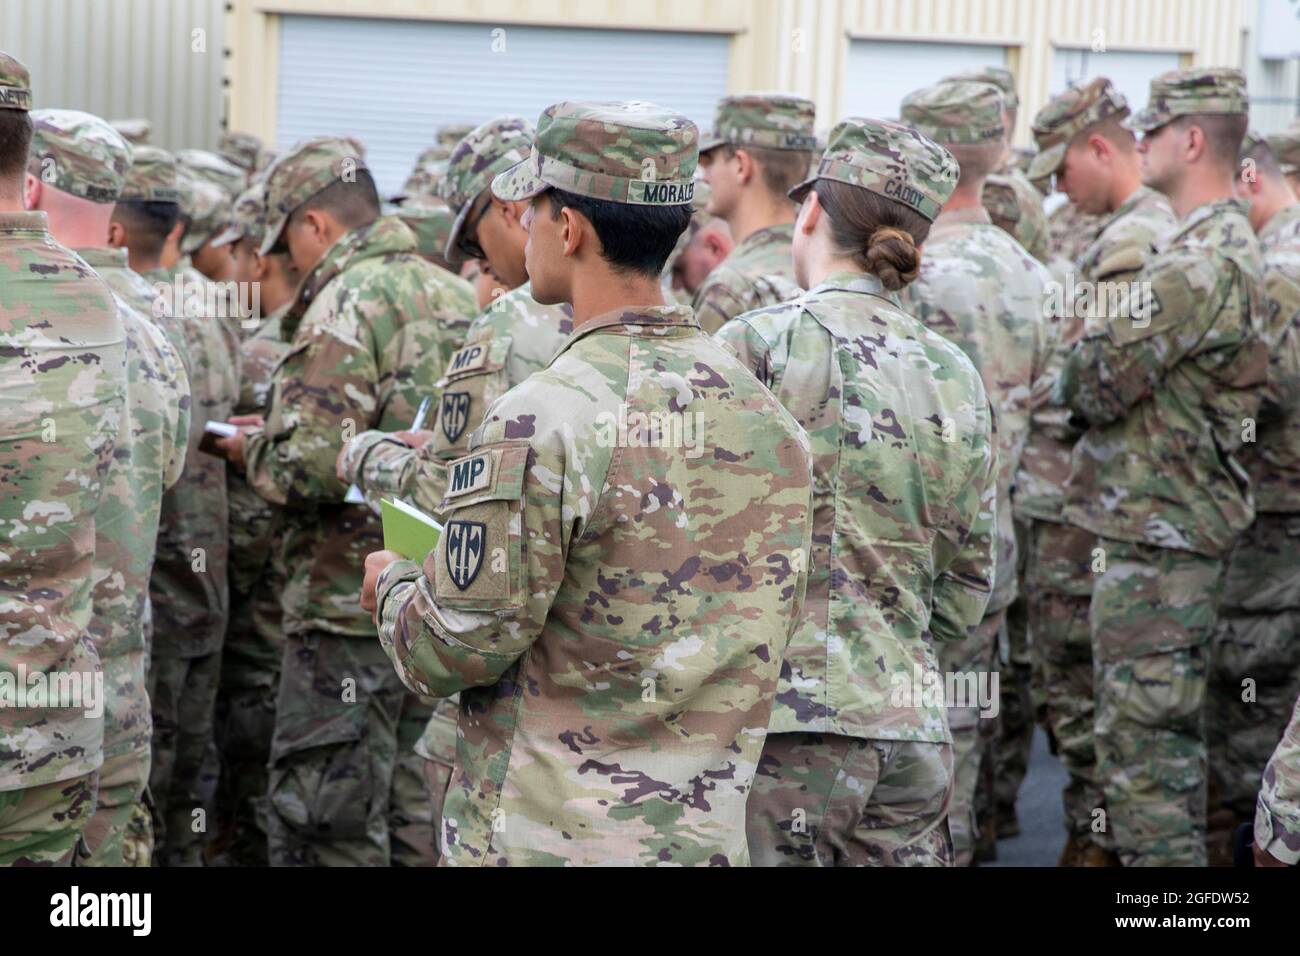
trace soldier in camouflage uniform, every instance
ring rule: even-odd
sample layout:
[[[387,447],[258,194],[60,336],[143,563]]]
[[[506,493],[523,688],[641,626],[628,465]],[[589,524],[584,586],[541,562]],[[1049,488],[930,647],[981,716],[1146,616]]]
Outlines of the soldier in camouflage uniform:
[[[1257,866],[1300,865],[1300,698],[1298,698],[1289,723],[1264,772],[1262,784],[1258,794],[1254,823],[1254,853]]]
[[[1296,121],[1289,129],[1269,135],[1266,141],[1276,158],[1282,171],[1294,191],[1300,196],[1300,121]]]
[[[216,779],[212,723],[227,616],[227,499],[223,463],[198,450],[206,420],[224,420],[231,413],[238,389],[238,370],[231,357],[236,337],[232,320],[219,320],[202,297],[203,280],[187,277],[179,264],[167,269],[160,264],[163,243],[179,214],[179,181],[174,157],[154,147],[137,147],[110,224],[109,243],[126,248],[131,267],[154,286],[159,302],[153,314],[180,331],[191,388],[190,427],[183,476],[163,495],[156,557],[149,588],[153,617],[153,633],[148,678],[153,721],[153,761],[148,788],[154,803],[155,862],[171,865],[198,865],[211,811]]]
[[[947,77],[945,81],[989,83],[998,88],[1002,95],[1004,106],[1003,121],[1006,151],[996,170],[986,178],[983,200],[995,225],[1012,235],[1022,247],[1045,265],[1051,257],[1050,230],[1042,201],[1042,195],[1019,165],[1013,142],[1018,115],[1019,101],[1015,78],[1009,69],[999,67],[986,67],[979,70],[966,72]]]
[[[260,138],[249,133],[226,131],[219,138],[216,150],[217,154],[242,170],[246,177],[251,177],[263,167],[264,146]]]
[[[1232,194],[1247,107],[1244,76],[1237,70],[1217,68],[1167,72],[1153,80],[1148,107],[1125,122],[1141,133],[1142,182],[1164,193],[1181,222],[1138,274],[1132,294],[1118,312],[1088,323],[1061,370],[1055,393],[1089,428],[1074,447],[1064,519],[1097,535],[1093,553],[1094,580],[1089,612],[1093,656],[1097,774],[1105,796],[1105,821],[1123,865],[1204,865],[1206,812],[1204,712],[1208,656],[1225,556],[1254,517],[1247,476],[1235,457],[1258,410],[1267,369],[1258,246],[1242,205]]]
[[[231,201],[220,187],[183,169],[182,182],[182,214],[184,222],[184,231],[179,241],[179,247],[188,264],[204,278],[215,283],[231,281],[233,264],[228,250],[212,247],[212,241],[224,228],[230,217]]]
[[[1051,254],[1053,259],[1059,259],[1072,266],[1076,266],[1083,253],[1096,239],[1108,216],[1084,213],[1075,203],[1068,201],[1059,205],[1048,215]]]
[[[745,94],[724,98],[717,106],[712,134],[700,143],[700,160],[703,178],[712,190],[707,212],[727,222],[735,247],[695,292],[693,307],[702,328],[713,333],[727,321],[745,312],[795,298],[801,291],[794,281],[790,247],[795,211],[786,192],[806,178],[817,139],[814,132],[815,108],[810,100],[787,94]]]
[[[125,333],[111,291],[74,253],[55,242],[47,230],[45,213],[23,211],[22,196],[31,133],[29,77],[23,64],[0,51],[0,227],[0,422],[0,551],[5,598],[0,604],[0,676],[5,693],[0,719],[0,866],[69,864],[81,848],[81,833],[94,813],[104,734],[104,686],[91,630],[97,517],[104,499],[125,403],[127,382]],[[41,694],[40,704],[25,699],[29,690]]]
[[[280,549],[280,510],[255,493],[238,470],[229,467],[226,474],[230,517],[230,616],[221,662],[220,685],[216,703],[215,740],[222,766],[217,797],[219,831],[209,859],[216,864],[267,865],[265,802],[281,660],[285,647],[281,603],[288,581]],[[213,246],[232,255],[234,281],[258,285],[257,331],[241,344],[240,385],[235,421],[264,412],[274,369],[289,348],[281,337],[281,321],[300,279],[286,252],[260,253],[267,222],[265,182],[258,180],[237,198],[227,228],[211,241]]]
[[[130,144],[134,147],[148,144],[151,134],[151,124],[149,120],[142,118],[128,118],[124,119],[109,120],[110,126]]]
[[[346,446],[340,460],[341,474],[361,489],[373,503],[386,496],[405,499],[427,511],[436,510],[445,492],[447,463],[467,453],[469,440],[493,401],[547,365],[572,330],[570,307],[566,304],[544,306],[533,300],[524,259],[527,234],[520,223],[529,203],[501,199],[490,194],[493,177],[531,155],[534,129],[522,118],[504,117],[489,121],[468,134],[454,149],[443,182],[443,196],[454,215],[444,255],[456,265],[469,258],[485,259],[502,282],[511,286],[474,320],[463,344],[444,370],[435,421],[430,431],[396,436],[377,431],[361,433]],[[458,701],[453,697],[440,700],[416,749],[428,762],[425,769],[435,807],[439,815],[455,755]]]
[[[303,141],[273,166],[267,180],[268,223],[260,250],[263,256],[282,244],[304,278],[280,325],[289,348],[273,375],[264,426],[245,426],[239,436],[216,443],[258,494],[282,510],[283,554],[289,578],[284,595],[285,646],[276,709],[268,797],[269,854],[272,865],[414,865],[432,861],[434,834],[420,758],[412,750],[431,714],[431,705],[405,690],[373,638],[373,624],[357,604],[364,556],[382,542],[380,521],[365,505],[344,503],[348,485],[336,476],[337,454],[356,430],[405,428],[459,343],[474,307],[468,285],[415,255],[415,237],[398,219],[380,215],[379,199],[357,143],[345,139],[321,138]]]
[[[224,195],[227,202],[233,201],[248,186],[248,176],[241,167],[218,153],[199,149],[181,149],[174,154],[181,167],[193,177],[207,182],[218,187]]]
[[[1214,640],[1208,699],[1211,856],[1227,859],[1233,830],[1252,817],[1259,777],[1300,689],[1300,554],[1295,542],[1300,539],[1300,305],[1300,205],[1267,142],[1250,135],[1242,154],[1243,175],[1237,179],[1238,197],[1248,202],[1248,216],[1259,240],[1263,264],[1263,289],[1269,359],[1268,384],[1255,436],[1243,445],[1241,456],[1255,493],[1256,518],[1229,556]]]
[[[968,638],[943,646],[939,661],[944,673],[974,673],[987,677],[997,671],[998,652],[1006,654],[1005,616],[1016,594],[1017,547],[1010,502],[1011,485],[1028,433],[1032,386],[1045,373],[1047,336],[1043,315],[1044,290],[1051,277],[1011,236],[994,226],[980,201],[984,177],[1002,158],[1005,122],[1000,91],[991,84],[972,81],[950,81],[911,94],[902,102],[901,120],[952,151],[961,166],[959,182],[929,234],[918,280],[907,289],[903,301],[925,325],[957,344],[978,367],[997,417],[997,568],[993,591],[983,619]],[[993,719],[980,720],[980,706],[967,701],[948,707],[957,770],[950,819],[957,864],[970,864],[978,831],[972,814],[981,760],[995,727]]]
[[[382,644],[409,687],[436,695],[463,694],[456,760],[443,815],[443,863],[459,865],[745,865],[744,807],[770,716],[782,651],[796,623],[806,584],[811,473],[806,436],[765,388],[697,324],[688,308],[663,303],[661,269],[689,216],[698,133],[691,121],[654,105],[561,103],[542,114],[532,155],[495,177],[493,195],[510,202],[529,201],[527,271],[540,302],[573,302],[574,330],[548,365],[494,402],[463,458],[451,464],[442,507],[444,541],[419,564],[388,551],[369,556],[364,601],[376,610]],[[665,427],[640,429],[643,415]]]
[[[1070,421],[1070,410],[1051,402],[1048,389],[1037,400],[1030,440],[1017,481],[1016,508],[1031,524],[1026,586],[1030,598],[1029,625],[1043,676],[1050,725],[1060,760],[1070,777],[1063,795],[1068,839],[1061,858],[1061,865],[1105,865],[1112,862],[1110,830],[1099,828],[1094,812],[1104,805],[1093,743],[1094,721],[1093,657],[1088,615],[1094,581],[1095,533],[1062,520],[1072,449],[1081,432]],[[1110,319],[1116,290],[1124,292],[1176,224],[1166,197],[1141,183],[1141,162],[1133,133],[1122,124],[1131,110],[1108,79],[1098,78],[1057,95],[1033,120],[1039,151],[1029,171],[1036,178],[1055,175],[1057,188],[1069,195],[1071,207],[1099,219],[1099,233],[1061,283],[1061,319],[1054,327],[1051,380],[1053,384],[1070,348],[1083,335],[1085,321],[1103,328]]]
[[[994,586],[996,481],[991,410],[978,372],[959,348],[900,309],[897,292],[918,270],[920,245],[958,178],[954,157],[918,133],[893,123],[850,118],[835,127],[817,175],[790,194],[803,203],[792,240],[796,275],[810,290],[796,302],[747,313],[716,333],[803,424],[812,443],[814,482],[811,570],[801,625],[786,649],[773,714],[747,810],[749,848],[754,865],[952,865],[952,849],[945,818],[953,781],[952,747],[933,641],[963,640],[975,631]]]
[[[162,494],[180,479],[189,432],[189,382],[181,357],[152,317],[152,295],[147,283],[127,267],[125,251],[106,248],[109,221],[131,161],[131,148],[102,118],[71,110],[43,110],[32,113],[35,132],[28,164],[27,206],[47,214],[55,241],[64,240],[114,288],[125,287],[126,295],[115,295],[126,338],[128,379],[123,419],[96,524],[94,616],[90,629],[101,661],[106,691],[104,746],[96,813],[85,830],[93,865],[149,865],[153,846],[152,826],[143,795],[150,775],[152,723],[146,685],[146,662],[150,637],[148,584],[153,564]]]

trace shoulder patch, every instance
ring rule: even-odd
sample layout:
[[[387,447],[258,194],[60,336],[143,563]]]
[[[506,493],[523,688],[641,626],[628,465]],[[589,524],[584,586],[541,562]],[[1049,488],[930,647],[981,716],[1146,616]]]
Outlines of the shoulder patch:
[[[478,369],[484,365],[489,355],[490,339],[485,339],[462,347],[449,358],[445,374],[450,375]]]
[[[484,452],[456,460],[449,465],[449,479],[445,498],[451,499],[487,488],[491,484],[492,458],[491,452]]]

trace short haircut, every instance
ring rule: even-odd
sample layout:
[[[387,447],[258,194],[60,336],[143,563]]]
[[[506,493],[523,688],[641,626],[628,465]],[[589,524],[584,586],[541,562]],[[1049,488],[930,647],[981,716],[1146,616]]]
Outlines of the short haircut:
[[[28,158],[34,127],[27,111],[10,109],[0,109],[0,176],[6,179],[20,178],[27,168]]]
[[[1248,160],[1252,162],[1257,173],[1261,173],[1271,179],[1280,180],[1285,179],[1285,175],[1275,153],[1265,140],[1260,139],[1249,149],[1244,151],[1240,157],[1240,162],[1244,163]]]
[[[168,236],[180,218],[178,203],[140,200],[119,200],[114,207],[111,219],[121,223],[128,231],[129,245],[146,257],[153,257],[160,254]]]
[[[1130,153],[1136,150],[1136,138],[1132,131],[1123,125],[1123,118],[1116,116],[1111,116],[1089,125],[1080,131],[1071,138],[1070,146],[1085,142],[1087,138],[1093,135],[1099,135],[1121,152]]]
[[[812,159],[812,152],[800,150],[783,150],[725,144],[723,148],[728,159],[733,158],[739,149],[743,149],[757,161],[765,187],[773,194],[785,197],[789,191],[807,179]]]
[[[552,219],[558,219],[562,208],[571,208],[590,222],[602,245],[602,258],[617,270],[649,277],[659,277],[679,238],[689,225],[692,214],[691,205],[656,206],[627,204],[592,198],[553,188],[548,191]]]
[[[381,214],[381,202],[371,173],[365,169],[357,169],[354,181],[336,180],[303,202],[290,216],[289,223],[298,224],[308,211],[326,211],[347,229],[355,229],[374,221]]]
[[[996,170],[1006,148],[1003,141],[998,141],[976,144],[946,144],[945,147],[957,161],[960,168],[958,186],[968,186],[984,180]]]
[[[1201,128],[1206,137],[1208,153],[1214,163],[1225,168],[1237,168],[1241,146],[1248,128],[1249,119],[1246,114],[1208,114],[1188,114],[1177,117],[1170,123],[1182,131],[1194,126]]]

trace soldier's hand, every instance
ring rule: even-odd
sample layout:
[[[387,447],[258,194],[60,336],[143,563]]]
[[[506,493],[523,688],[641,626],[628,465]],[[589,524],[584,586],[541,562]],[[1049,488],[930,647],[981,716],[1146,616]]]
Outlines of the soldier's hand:
[[[1279,860],[1262,847],[1257,842],[1252,844],[1252,848],[1254,859],[1255,867],[1287,867],[1287,864]]]
[[[228,437],[216,437],[212,440],[210,453],[223,458],[228,462],[238,471],[242,473],[246,471],[245,447],[247,434],[258,429],[250,425],[241,426],[238,434]]]
[[[435,437],[435,433],[430,430],[406,430],[393,433],[394,437],[411,447],[418,450]]]
[[[228,423],[237,426],[251,426],[261,428],[265,423],[264,417],[259,414],[248,414],[246,415],[238,415],[232,416],[228,419]]]
[[[365,560],[365,573],[360,600],[361,608],[372,613],[372,618],[378,623],[376,592],[378,579],[386,568],[394,562],[403,559],[402,555],[397,552],[389,550],[382,550],[368,554]]]

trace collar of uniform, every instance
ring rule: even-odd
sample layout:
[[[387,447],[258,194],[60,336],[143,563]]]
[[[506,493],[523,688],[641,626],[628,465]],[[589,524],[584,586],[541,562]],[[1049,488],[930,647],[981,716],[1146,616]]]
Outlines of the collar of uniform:
[[[72,250],[92,267],[96,269],[107,268],[129,268],[126,248],[95,247],[93,248],[80,248]]]
[[[792,242],[793,236],[794,222],[778,224],[760,229],[752,233],[734,247],[729,257],[736,257],[754,248],[774,242]]]
[[[1170,237],[1166,244],[1166,248],[1173,246],[1183,237],[1197,229],[1201,224],[1210,219],[1222,215],[1232,213],[1246,217],[1246,210],[1244,204],[1235,198],[1225,198],[1199,206],[1190,212],[1182,222],[1176,234]]]
[[[1155,192],[1149,186],[1139,185],[1121,205],[1102,222],[1095,231],[1095,235],[1099,235],[1111,225],[1130,213],[1142,202]]]
[[[14,233],[27,232],[48,234],[48,221],[47,214],[42,211],[17,211],[0,213],[0,233]]]
[[[297,321],[327,284],[356,262],[376,256],[415,251],[417,245],[415,235],[397,216],[382,216],[372,222],[345,233],[327,250],[320,261],[301,281],[292,304],[285,317],[285,324],[291,327],[296,326]]]
[[[885,299],[895,306],[899,306],[899,301],[896,293],[886,290],[878,277],[868,273],[853,271],[842,271],[828,275],[805,295],[810,298],[825,291],[845,291],[876,296]]]
[[[662,306],[643,306],[614,310],[597,316],[575,329],[556,352],[556,357],[566,351],[579,339],[591,333],[607,330],[615,334],[634,336],[664,335],[676,328],[701,329],[690,306],[671,304]]]
[[[1258,237],[1261,242],[1278,240],[1284,236],[1300,233],[1300,202],[1296,202],[1276,212],[1264,225],[1260,231]]]
[[[931,235],[945,228],[968,224],[992,225],[992,220],[986,208],[982,206],[971,206],[957,209],[942,211],[934,222],[930,231]]]

